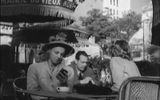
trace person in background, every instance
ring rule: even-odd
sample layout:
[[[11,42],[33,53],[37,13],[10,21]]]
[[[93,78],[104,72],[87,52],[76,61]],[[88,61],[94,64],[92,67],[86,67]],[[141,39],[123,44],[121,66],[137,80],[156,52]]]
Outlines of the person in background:
[[[160,47],[155,45],[152,45],[148,47],[147,50],[148,55],[149,53],[149,58],[150,58],[148,62],[147,60],[140,63],[137,63],[137,65],[138,65],[140,70],[141,70],[143,76],[158,76],[159,78],[160,74]]]
[[[130,77],[138,76],[142,76],[141,75],[138,68],[137,67],[134,61],[132,60],[130,52],[129,46],[127,42],[123,40],[118,40],[110,47],[110,51],[111,57],[110,66],[112,74],[113,82],[112,90],[114,91],[118,91],[123,81]]]
[[[155,45],[151,45],[151,46],[147,48],[147,51],[150,56],[150,60],[153,64],[154,63],[160,64],[160,47]]]
[[[73,68],[74,72],[74,83],[73,83],[74,85],[83,84],[88,84],[90,82],[93,84],[98,85],[98,81],[96,79],[96,75],[95,75],[93,70],[89,67],[87,63],[88,63],[88,56],[86,52],[84,51],[78,51],[75,56],[75,61],[71,62],[71,64],[69,66]]]
[[[14,50],[11,46],[7,45],[0,45],[0,71],[3,71],[5,74],[7,78],[13,78],[14,72],[12,71],[16,68],[12,67],[14,62]]]
[[[74,53],[75,49],[66,43],[61,41],[53,41],[49,43],[48,43],[42,47],[44,48],[42,48],[46,55],[46,60],[38,63],[31,64],[29,67],[27,74],[27,90],[31,90],[40,91],[40,90],[45,91],[57,92],[56,88],[62,85],[60,84],[63,83],[67,83],[69,87],[70,86],[72,85],[74,73],[73,69],[67,66],[66,67],[63,60],[63,56],[64,57],[68,56]],[[36,99],[37,100],[42,98],[40,97],[33,97],[32,95],[32,99]],[[66,70],[62,72],[62,69]]]

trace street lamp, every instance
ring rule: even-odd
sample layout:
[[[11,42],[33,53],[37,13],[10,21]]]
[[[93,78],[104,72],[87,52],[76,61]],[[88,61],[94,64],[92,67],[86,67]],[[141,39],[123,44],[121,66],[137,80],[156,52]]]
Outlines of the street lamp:
[[[144,41],[145,43],[144,34],[144,29],[145,19],[143,22],[143,60],[145,60],[145,44]]]

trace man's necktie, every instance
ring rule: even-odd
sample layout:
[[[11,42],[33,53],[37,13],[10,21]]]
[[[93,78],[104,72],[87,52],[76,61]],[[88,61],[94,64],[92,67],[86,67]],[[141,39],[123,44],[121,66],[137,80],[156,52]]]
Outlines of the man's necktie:
[[[83,80],[83,75],[81,71],[79,74],[79,80]]]

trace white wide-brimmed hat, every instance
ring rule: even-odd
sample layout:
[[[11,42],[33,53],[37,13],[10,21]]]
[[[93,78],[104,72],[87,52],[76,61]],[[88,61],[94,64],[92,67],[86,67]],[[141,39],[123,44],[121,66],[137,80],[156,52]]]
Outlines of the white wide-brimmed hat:
[[[75,51],[75,49],[71,46],[65,42],[63,41],[52,41],[46,44],[42,47],[42,50],[45,52],[50,49],[54,47],[60,47],[58,46],[63,47],[65,48],[65,52],[64,57],[66,57],[72,55]]]

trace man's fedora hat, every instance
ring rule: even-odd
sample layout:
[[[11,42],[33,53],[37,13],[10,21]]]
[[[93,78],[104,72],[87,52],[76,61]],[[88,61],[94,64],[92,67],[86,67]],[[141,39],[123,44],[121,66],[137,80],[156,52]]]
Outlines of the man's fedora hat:
[[[53,48],[54,47],[64,47],[65,48],[65,52],[64,57],[66,57],[72,55],[75,51],[75,49],[71,46],[70,45],[63,41],[52,41],[46,44],[42,47],[42,51],[46,52],[48,50]]]

